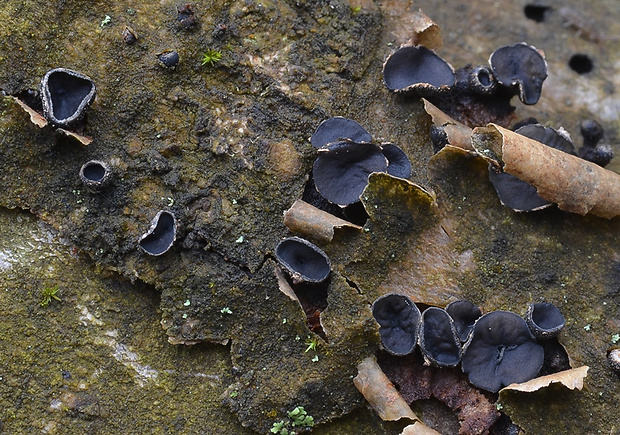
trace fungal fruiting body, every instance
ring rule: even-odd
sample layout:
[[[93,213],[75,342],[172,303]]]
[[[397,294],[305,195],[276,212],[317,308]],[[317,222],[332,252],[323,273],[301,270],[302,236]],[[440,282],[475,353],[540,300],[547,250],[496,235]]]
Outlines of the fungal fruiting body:
[[[140,248],[149,255],[156,256],[162,255],[170,249],[176,238],[176,229],[177,227],[175,215],[168,211],[160,210],[156,215],[151,222],[149,230],[140,238],[139,243]]]
[[[421,315],[419,310],[415,304],[405,295],[391,293],[380,297],[373,303],[372,308],[373,316],[379,325],[379,331],[382,344],[385,350],[394,355],[406,355],[412,352],[417,344],[419,325]]]
[[[331,269],[331,264],[327,255],[319,248],[307,240],[297,237],[291,237],[283,240],[278,244],[275,250],[275,254],[276,258],[280,264],[290,276],[294,284],[305,283],[318,284],[324,282],[329,276]]]
[[[79,72],[63,68],[57,68],[49,71],[45,74],[41,82],[41,98],[44,115],[48,122],[57,127],[68,128],[84,117],[85,111],[93,101],[96,95],[96,89],[93,81],[87,76]]]
[[[85,187],[94,192],[98,192],[108,186],[112,180],[112,172],[108,164],[102,161],[92,160],[83,165],[80,170],[80,178]]]
[[[510,384],[524,382],[536,377],[544,362],[544,350],[536,341],[530,331],[524,319],[514,313],[498,310],[486,314],[479,318],[474,326],[471,337],[464,347],[462,361],[462,369],[468,376],[470,382],[477,387],[492,392],[498,392],[501,388]]]

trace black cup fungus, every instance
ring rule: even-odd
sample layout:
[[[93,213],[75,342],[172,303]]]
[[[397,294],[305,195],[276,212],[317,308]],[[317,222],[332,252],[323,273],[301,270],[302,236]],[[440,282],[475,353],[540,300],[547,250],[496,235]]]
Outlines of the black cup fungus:
[[[498,310],[486,314],[479,318],[475,324],[469,341],[465,344],[462,359],[462,371],[468,375],[470,383],[479,388],[492,392],[498,392],[501,388],[511,384],[525,382],[536,377],[543,364],[544,358],[543,348],[536,342],[524,319],[514,313]]]
[[[149,255],[156,256],[162,255],[170,249],[176,238],[176,230],[177,226],[175,216],[170,211],[161,210],[156,214],[151,223],[149,230],[140,238],[139,243],[140,248]]]
[[[165,68],[173,70],[178,66],[180,59],[179,52],[172,50],[165,50],[157,55],[158,64]]]
[[[388,162],[388,165],[386,170],[389,175],[401,178],[410,178],[412,171],[411,163],[408,157],[401,148],[394,144],[387,143],[381,145],[381,149]]]
[[[313,166],[313,177],[316,189],[324,198],[333,203],[343,206],[359,201],[360,196],[367,185],[369,175],[374,172],[386,172],[387,166],[387,160],[379,146],[371,143],[359,143],[348,141],[341,141],[329,145],[318,150],[318,155]]]
[[[431,50],[423,46],[403,46],[389,56],[384,65],[383,72],[384,84],[391,91],[402,93],[408,93],[419,96],[431,96],[440,94],[450,89],[456,82],[455,72],[451,65]]]
[[[278,244],[275,250],[275,255],[277,260],[290,276],[294,284],[305,283],[322,283],[327,279],[330,273],[331,267],[330,261],[327,255],[319,248],[307,240],[297,237],[291,237],[283,240]]]
[[[459,300],[449,303],[444,310],[452,317],[458,335],[461,342],[466,342],[468,339],[472,330],[476,320],[482,315],[480,308],[469,301],[465,300]]]
[[[419,323],[421,315],[419,310],[415,304],[405,295],[391,293],[380,297],[373,302],[372,309],[373,316],[380,326],[379,331],[382,345],[386,351],[394,355],[406,355],[412,352],[416,347],[419,327]]]
[[[449,314],[442,308],[434,307],[430,307],[422,312],[419,333],[419,345],[425,360],[436,366],[443,367],[455,367],[461,361],[461,344],[453,321]]]
[[[43,113],[48,122],[57,127],[67,128],[83,118],[85,111],[95,99],[96,93],[96,89],[93,81],[87,76],[81,73],[71,70],[63,68],[56,68],[47,72],[42,79],[41,84],[41,98]]]
[[[529,303],[525,318],[526,322],[532,333],[537,339],[544,340],[556,337],[565,325],[565,319],[557,307],[550,303],[535,303],[530,305]]]
[[[111,183],[112,177],[112,171],[108,164],[102,161],[92,160],[84,164],[80,169],[80,178],[85,187],[94,192],[98,192],[106,187]]]
[[[338,116],[327,119],[320,123],[311,138],[311,143],[314,148],[321,148],[332,143],[347,139],[357,142],[370,142],[372,137],[360,124],[353,120]]]
[[[523,42],[510,46],[504,46],[497,49],[492,53],[489,59],[489,63],[496,78],[499,83],[509,88],[514,87],[518,87],[520,100],[525,104],[530,105],[535,104],[540,98],[543,83],[547,76],[547,64],[541,53],[534,47]]]

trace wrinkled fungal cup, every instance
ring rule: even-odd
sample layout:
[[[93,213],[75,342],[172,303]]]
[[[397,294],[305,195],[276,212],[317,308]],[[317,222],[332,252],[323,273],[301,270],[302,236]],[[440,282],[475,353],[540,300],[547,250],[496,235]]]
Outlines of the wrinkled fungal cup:
[[[372,306],[372,310],[373,316],[379,325],[379,330],[382,346],[388,352],[394,355],[406,355],[414,351],[417,342],[420,318],[421,316],[419,309],[407,296],[394,293],[390,293],[376,299]]]
[[[547,64],[541,53],[534,47],[523,42],[510,46],[504,46],[497,49],[492,53],[489,59],[489,63],[496,78],[499,83],[509,88],[518,87],[519,99],[525,104],[530,105],[534,104],[539,100],[542,90],[543,83],[547,76]]]
[[[421,317],[419,335],[419,346],[426,361],[434,365],[441,367],[455,367],[461,360],[461,343],[452,319],[444,309],[436,307],[430,307],[423,311]]]
[[[307,240],[297,237],[291,237],[283,240],[278,244],[275,250],[275,255],[278,262],[290,276],[294,284],[306,283],[317,284],[325,282],[329,275],[331,270],[331,264],[327,255],[319,248]]]
[[[163,254],[169,250],[173,244],[176,238],[177,223],[174,214],[168,211],[160,210],[156,215],[151,222],[149,229],[139,240],[139,247],[148,254],[154,256],[158,256]]]
[[[84,117],[86,110],[93,101],[96,95],[96,89],[92,80],[87,76],[81,73],[71,70],[63,68],[57,68],[49,71],[45,74],[41,82],[41,99],[44,115],[48,122],[57,127],[69,128]]]
[[[341,141],[329,145],[318,150],[318,155],[313,166],[313,177],[316,189],[324,198],[333,203],[341,206],[345,206],[359,201],[360,196],[367,185],[369,175],[374,172],[386,172],[388,162],[380,146],[370,143],[359,143],[348,141]]]
[[[476,321],[470,339],[464,346],[462,360],[462,371],[468,375],[469,382],[477,387],[494,393],[511,384],[525,382],[537,376],[543,364],[544,358],[544,350],[536,341],[523,318],[512,312],[498,310],[485,314]]]
[[[466,300],[457,300],[448,304],[445,309],[453,320],[458,335],[461,342],[465,342],[468,340],[476,320],[482,315],[480,308]]]

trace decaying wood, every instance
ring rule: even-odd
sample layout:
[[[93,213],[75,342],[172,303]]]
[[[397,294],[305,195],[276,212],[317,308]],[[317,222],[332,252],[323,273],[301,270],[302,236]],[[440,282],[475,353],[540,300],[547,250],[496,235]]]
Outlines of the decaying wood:
[[[611,218],[620,215],[620,175],[577,157],[558,150],[494,124],[474,129],[472,136],[472,143],[477,152],[495,165],[502,168],[506,172],[534,186],[541,197],[557,204],[560,209],[582,215],[590,213],[600,217]]]

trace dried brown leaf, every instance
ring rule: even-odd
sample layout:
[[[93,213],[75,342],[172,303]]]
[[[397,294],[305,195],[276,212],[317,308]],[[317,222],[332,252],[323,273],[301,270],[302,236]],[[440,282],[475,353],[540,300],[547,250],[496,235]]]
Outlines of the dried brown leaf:
[[[557,204],[560,209],[582,215],[589,213],[602,217],[611,218],[620,215],[620,175],[580,158],[555,149],[494,124],[474,129],[472,136],[472,142],[476,151],[496,166],[503,166],[503,170],[534,186],[541,197]]]
[[[33,109],[17,97],[11,96],[11,97],[30,117],[30,121],[34,124],[40,128],[45,127],[48,123],[46,119],[39,113]]]
[[[288,210],[284,212],[284,223],[292,232],[297,233],[321,242],[328,242],[332,240],[334,236],[335,229],[340,228],[350,228],[361,231],[361,227],[317,208],[301,200],[297,200]]]
[[[353,380],[354,384],[381,418],[383,421],[396,421],[402,418],[407,418],[415,421],[419,420],[409,406],[383,372],[375,357],[371,356],[363,360],[358,366],[358,374]]]
[[[582,366],[580,367],[571,369],[543,376],[538,377],[524,383],[512,384],[500,390],[500,395],[503,392],[508,391],[533,392],[546,387],[553,383],[559,383],[572,390],[576,389],[581,390],[583,387],[583,382],[589,368],[588,366]]]

